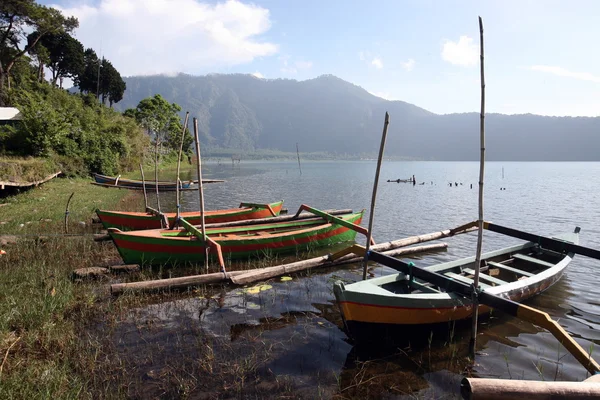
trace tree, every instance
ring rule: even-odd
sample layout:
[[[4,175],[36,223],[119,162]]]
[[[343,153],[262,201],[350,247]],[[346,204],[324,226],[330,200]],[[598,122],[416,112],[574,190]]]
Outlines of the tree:
[[[34,47],[44,35],[54,33],[69,32],[78,27],[78,20],[73,17],[66,18],[59,10],[38,4],[33,0],[2,0],[0,7],[0,106],[5,105],[6,99],[6,87],[10,90],[10,83],[9,78],[11,70],[17,61],[27,52]],[[39,32],[37,39],[29,43],[26,39],[26,32],[31,30]],[[22,49],[20,43],[26,43]]]
[[[93,49],[86,49],[83,56],[84,61],[84,65],[80,74],[74,78],[74,84],[79,88],[80,92],[94,93],[98,97],[102,96],[102,102],[108,101],[110,106],[122,100],[126,88],[126,84],[119,73],[107,59],[99,60]]]
[[[179,149],[182,126],[178,113],[182,108],[175,103],[170,103],[157,93],[157,95],[141,100],[135,109],[131,109],[125,110],[124,115],[134,117],[146,130],[149,135],[155,135],[155,140],[166,141],[168,147],[175,150]],[[192,141],[191,136],[186,129],[183,146],[185,151],[187,152]]]
[[[109,100],[110,108],[112,104],[122,100],[126,85],[119,73],[108,60],[104,59],[102,61],[102,67],[100,73],[100,88],[99,93],[102,97],[102,103],[105,103],[105,100]]]
[[[81,43],[66,32],[54,33],[49,33],[38,39],[39,33],[36,31],[28,36],[28,43],[38,40],[38,45],[32,49],[36,53],[46,53],[45,63],[52,72],[52,83],[56,85],[57,80],[67,77],[73,78],[83,73],[84,65],[84,49]]]

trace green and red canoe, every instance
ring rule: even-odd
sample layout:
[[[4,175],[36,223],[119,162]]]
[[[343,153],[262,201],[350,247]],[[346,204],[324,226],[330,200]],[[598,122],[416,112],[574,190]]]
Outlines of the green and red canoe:
[[[268,204],[241,203],[239,208],[223,209],[204,212],[205,224],[241,221],[241,220],[265,218],[277,216],[281,211],[284,200]],[[161,228],[161,217],[151,212],[140,212],[110,211],[97,209],[96,212],[100,220],[105,228],[117,228],[123,230],[132,230],[157,229]],[[193,225],[201,225],[201,213],[198,211],[182,212],[180,216]],[[172,226],[176,218],[176,213],[165,213],[169,221],[169,226]]]
[[[342,242],[354,240],[358,231],[365,231],[360,225],[364,211],[327,218],[331,223],[322,218],[316,218],[223,228],[206,228],[207,237],[220,245],[224,259],[239,259],[276,254],[287,253],[331,245]],[[211,247],[196,235],[183,228],[172,230],[156,229],[124,232],[112,227],[109,232],[124,262],[128,264],[171,264],[187,262],[204,262],[205,247]],[[351,228],[345,221],[357,226],[355,230]],[[343,221],[337,223],[338,218]]]

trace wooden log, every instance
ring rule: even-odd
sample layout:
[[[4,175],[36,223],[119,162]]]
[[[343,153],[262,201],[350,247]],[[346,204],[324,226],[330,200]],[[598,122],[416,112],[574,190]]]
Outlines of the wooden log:
[[[97,279],[102,277],[109,272],[109,268],[97,267],[90,267],[86,268],[82,268],[74,270],[72,274],[72,280],[93,279]]]
[[[135,282],[114,284],[110,288],[113,295],[121,294],[127,291],[135,292],[150,291],[161,289],[180,289],[196,285],[216,283],[227,281],[229,277],[245,273],[249,271],[231,271],[226,274],[224,273],[214,273],[190,276],[174,278]]]
[[[106,233],[107,234],[94,234],[93,236],[93,240],[96,242],[101,242],[108,241],[112,240],[110,235]]]
[[[511,399],[520,400],[525,399],[529,400],[548,399],[596,399],[600,398],[600,382],[570,382],[511,380],[479,378],[464,378],[461,383],[461,393],[464,399],[475,400],[479,399],[492,400],[504,400]]]
[[[231,271],[226,274],[222,273],[215,273],[191,276],[157,280],[115,284],[111,285],[111,293],[115,295],[121,294],[126,291],[138,292],[162,289],[180,289],[195,285],[219,283],[229,281],[235,284],[243,284],[273,277],[310,268],[319,267],[329,267],[358,262],[363,258],[352,255],[348,255],[333,262],[329,261],[328,256],[317,257],[309,260],[305,260],[290,264],[267,268],[238,271]],[[443,243],[431,245],[403,249],[395,249],[385,254],[396,255],[409,254],[446,248],[448,244]],[[243,278],[244,283],[238,283],[236,279],[239,276],[248,276]]]
[[[384,243],[380,243],[371,247],[371,250],[382,252],[396,248],[403,247],[420,243],[436,240],[453,236],[459,234],[471,232],[477,229],[476,227],[469,227],[459,231],[452,229],[454,230],[446,230],[432,233],[409,237],[397,240]]]
[[[137,264],[125,264],[121,265],[114,265],[109,267],[110,272],[113,273],[129,273],[136,272],[140,271],[140,266]]]
[[[230,277],[232,283],[242,285],[271,278],[277,276],[301,271],[319,267],[329,267],[342,265],[352,263],[359,262],[365,258],[350,254],[333,261],[332,261],[328,255],[300,261],[288,264],[265,268],[255,271],[249,271],[244,274]],[[437,250],[447,248],[447,243],[428,245],[402,249],[394,249],[383,253],[390,256],[396,256],[412,254],[427,251]]]

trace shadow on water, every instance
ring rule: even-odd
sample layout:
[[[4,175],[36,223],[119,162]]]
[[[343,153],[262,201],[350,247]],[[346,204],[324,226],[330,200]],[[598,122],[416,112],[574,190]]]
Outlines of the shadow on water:
[[[429,330],[402,329],[393,335],[398,341],[392,346],[356,346],[347,338],[331,288],[335,279],[350,282],[360,279],[362,272],[358,265],[293,275],[289,281],[276,278],[250,288],[236,288],[225,285],[143,297],[124,307],[108,336],[116,348],[119,360],[131,381],[127,391],[131,397],[251,398],[256,397],[317,398],[459,398],[458,384],[469,364],[466,355],[470,332],[468,322]],[[510,191],[488,191],[489,220],[535,232],[561,232],[585,221],[581,244],[599,248],[596,214],[573,204],[592,203],[588,169],[577,165],[545,166],[543,177],[529,164],[516,163],[505,168],[512,181],[489,180],[489,186],[508,184]],[[233,171],[227,183],[206,186],[208,206],[223,207],[242,201],[267,201],[284,198],[290,211],[303,202],[323,208],[363,208],[369,201],[370,191],[355,189],[372,185],[372,165],[363,163],[307,163],[303,176],[291,179],[276,164],[249,166]],[[548,333],[528,323],[496,313],[482,320],[479,333],[477,363],[469,373],[484,377],[545,380],[583,380],[587,372]],[[467,186],[450,189],[440,184],[424,187],[382,186],[379,204],[383,213],[376,218],[376,240],[381,241],[448,228],[463,223],[476,215],[476,198]],[[577,256],[560,282],[527,303],[549,312],[586,348],[600,342],[600,320],[596,290],[598,281],[594,263]],[[466,174],[476,183],[477,164],[389,163],[389,176],[406,176],[408,169],[423,168],[416,176],[431,176],[435,182],[445,182]],[[424,266],[474,254],[476,236],[471,234],[448,239],[448,252],[422,255],[412,259]],[[505,247],[517,241],[486,233],[484,251]],[[162,277],[182,275],[199,267],[160,269]],[[372,277],[394,272],[384,267],[371,266]],[[572,196],[559,189],[566,178],[573,182]],[[267,260],[275,264],[294,260],[296,255]],[[190,205],[197,200],[197,193],[186,194]],[[251,263],[241,264],[236,269],[251,269]],[[562,193],[545,199],[540,193]],[[500,167],[491,163],[490,175]],[[518,214],[513,211],[517,203],[523,209]],[[398,199],[402,199],[402,212],[398,212]],[[324,253],[312,252],[309,257]]]

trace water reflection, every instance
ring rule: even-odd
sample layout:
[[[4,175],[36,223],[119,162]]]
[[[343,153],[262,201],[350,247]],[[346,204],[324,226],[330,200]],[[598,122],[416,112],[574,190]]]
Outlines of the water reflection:
[[[332,282],[337,279],[350,282],[361,278],[360,265],[354,265],[295,277],[285,283],[275,278],[267,283],[272,287],[253,294],[238,288],[225,287],[178,295],[165,303],[160,295],[150,301],[162,302],[133,309],[119,329],[128,332],[114,340],[124,340],[123,351],[156,351],[154,346],[164,345],[169,350],[162,356],[167,362],[183,352],[205,356],[206,343],[211,343],[216,358],[226,365],[233,360],[254,360],[254,374],[271,383],[276,377],[289,376],[297,397],[336,396],[395,397],[410,396],[433,397],[458,394],[458,383],[466,365],[464,357],[470,332],[468,326],[457,326],[444,332],[405,334],[401,345],[391,350],[360,349],[353,347],[344,333],[332,291]],[[594,190],[600,183],[600,164],[553,163],[490,163],[487,170],[486,191],[486,220],[544,234],[557,234],[582,225],[581,244],[600,249],[600,214],[587,205],[595,203]],[[207,177],[228,180],[224,184],[206,185],[206,208],[229,207],[243,201],[265,202],[283,198],[290,212],[303,203],[322,208],[352,208],[356,210],[368,207],[375,163],[361,162],[319,162],[303,164],[303,175],[298,177],[293,163],[243,163],[239,166],[211,165]],[[476,218],[476,194],[467,183],[477,181],[477,163],[386,163],[381,177],[390,179],[414,174],[435,184],[428,186],[381,183],[375,221],[375,239],[380,242],[450,228]],[[551,335],[526,322],[495,313],[481,324],[475,375],[500,378],[582,380],[587,373],[558,343]],[[595,292],[600,280],[596,272],[599,263],[576,256],[561,281],[529,303],[551,314],[587,349],[593,343],[599,343],[600,310]],[[475,234],[467,234],[445,240],[449,245],[447,252],[422,255],[414,262],[424,266],[475,254]],[[519,241],[486,232],[484,239],[484,251],[506,247]],[[188,209],[197,208],[197,193],[184,192],[184,206]],[[373,266],[370,271],[375,276],[394,272],[385,267]],[[465,182],[464,186],[448,187],[447,181]],[[506,179],[501,180],[499,172],[504,166]],[[564,188],[564,181],[570,182],[568,192]]]

